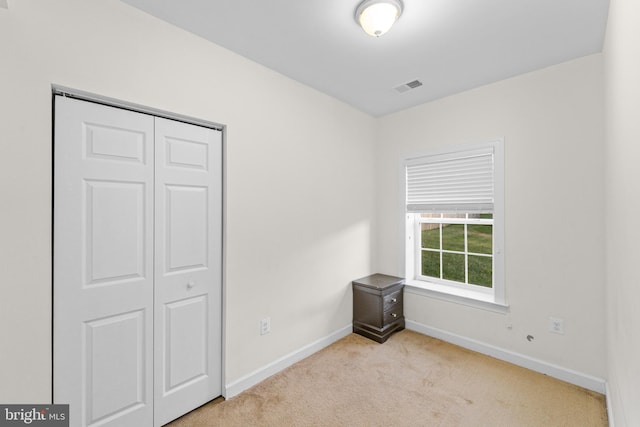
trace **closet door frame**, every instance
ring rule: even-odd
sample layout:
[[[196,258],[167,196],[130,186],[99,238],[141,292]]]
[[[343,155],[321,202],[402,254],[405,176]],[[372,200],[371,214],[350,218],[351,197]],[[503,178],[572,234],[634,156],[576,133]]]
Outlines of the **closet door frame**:
[[[221,395],[226,397],[225,378],[225,345],[226,339],[225,306],[226,282],[225,278],[226,254],[226,126],[221,124],[142,105],[128,102],[59,85],[52,85],[52,120],[55,125],[55,96],[62,96],[112,107],[150,115],[157,117],[213,129],[221,132],[221,228],[220,233],[221,239],[221,258],[220,279],[221,283],[220,308],[220,317],[221,333],[220,352],[221,370],[220,374],[221,384]],[[54,368],[54,347],[53,324],[55,313],[52,312],[52,341],[51,368],[53,376]],[[52,378],[52,395],[55,400],[54,390],[55,378]],[[52,290],[55,291],[54,286],[52,273]],[[55,204],[55,188],[53,188],[54,200]],[[53,292],[51,302],[53,311]],[[52,254],[52,272],[54,267]],[[52,231],[54,225],[52,216]]]

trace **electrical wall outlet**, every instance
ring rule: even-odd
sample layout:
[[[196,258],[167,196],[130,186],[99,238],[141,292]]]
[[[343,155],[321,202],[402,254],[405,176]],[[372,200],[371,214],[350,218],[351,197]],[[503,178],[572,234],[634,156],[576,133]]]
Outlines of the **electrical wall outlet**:
[[[549,319],[549,328],[550,332],[560,334],[564,334],[564,319],[551,317]]]
[[[263,335],[268,334],[270,331],[270,317],[265,317],[267,318],[263,318],[260,322],[260,334]]]

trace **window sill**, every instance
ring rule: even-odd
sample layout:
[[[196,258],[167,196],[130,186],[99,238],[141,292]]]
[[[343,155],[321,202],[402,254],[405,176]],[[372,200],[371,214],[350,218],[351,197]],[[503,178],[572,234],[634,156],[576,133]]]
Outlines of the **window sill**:
[[[502,303],[495,302],[493,295],[486,293],[428,282],[415,280],[407,280],[405,284],[405,292],[408,293],[432,298],[459,304],[503,314],[509,312],[509,305]]]

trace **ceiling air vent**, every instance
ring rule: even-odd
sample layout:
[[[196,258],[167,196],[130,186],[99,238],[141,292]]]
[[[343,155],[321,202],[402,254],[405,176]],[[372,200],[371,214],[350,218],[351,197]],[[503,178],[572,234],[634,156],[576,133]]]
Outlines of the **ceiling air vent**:
[[[423,83],[418,80],[415,80],[410,82],[394,87],[394,91],[395,90],[399,93],[403,93],[412,89],[414,89],[423,85]]]

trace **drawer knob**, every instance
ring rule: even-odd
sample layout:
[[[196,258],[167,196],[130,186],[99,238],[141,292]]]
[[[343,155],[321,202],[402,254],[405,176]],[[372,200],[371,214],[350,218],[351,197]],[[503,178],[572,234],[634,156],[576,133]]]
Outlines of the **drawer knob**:
[[[397,302],[397,298],[391,298],[391,303],[396,303]]]
[[[192,289],[195,285],[196,284],[192,281],[189,281],[186,285],[187,289]]]
[[[391,313],[391,315],[393,318],[397,318],[397,314],[395,313]]]

